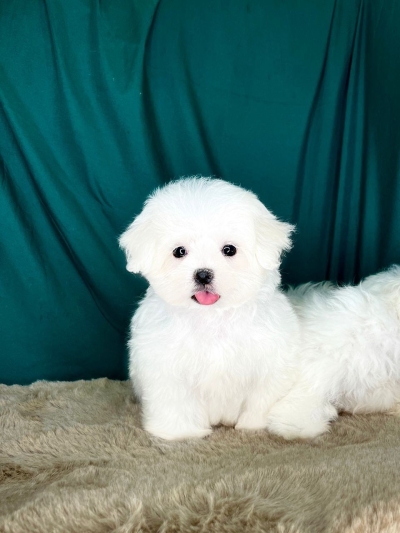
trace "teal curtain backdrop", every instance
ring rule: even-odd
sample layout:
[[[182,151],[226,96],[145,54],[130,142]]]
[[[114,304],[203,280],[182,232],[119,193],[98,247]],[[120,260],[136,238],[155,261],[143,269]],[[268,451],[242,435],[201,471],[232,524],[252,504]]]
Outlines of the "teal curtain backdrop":
[[[281,218],[297,224],[294,249],[286,256],[282,270],[286,283],[328,279],[351,282],[400,260],[400,1],[392,0],[83,0],[0,0],[0,382],[28,383],[38,379],[126,378],[126,335],[129,319],[146,284],[125,271],[124,257],[117,244],[117,237],[139,210],[147,194],[158,185],[183,175],[200,174],[218,176],[254,190],[266,205]]]

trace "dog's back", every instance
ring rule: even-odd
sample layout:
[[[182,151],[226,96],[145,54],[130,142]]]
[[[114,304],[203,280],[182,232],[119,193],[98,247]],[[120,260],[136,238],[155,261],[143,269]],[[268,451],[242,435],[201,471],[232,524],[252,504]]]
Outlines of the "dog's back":
[[[357,285],[351,285],[339,286],[329,281],[314,283],[306,283],[296,287],[290,287],[287,292],[287,296],[294,307],[300,315],[304,315],[307,309],[313,307],[315,311],[322,306],[332,308],[350,305],[351,300],[358,295],[366,299],[375,298],[395,309],[400,320],[400,265],[394,265],[388,269],[379,273],[371,275],[363,280]]]

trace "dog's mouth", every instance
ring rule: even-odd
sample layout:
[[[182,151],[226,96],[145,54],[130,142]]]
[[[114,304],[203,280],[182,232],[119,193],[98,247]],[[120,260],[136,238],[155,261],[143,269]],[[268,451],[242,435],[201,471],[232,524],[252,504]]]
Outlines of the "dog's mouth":
[[[203,291],[199,291],[194,294],[191,298],[198,303],[202,305],[211,305],[215,303],[219,300],[220,296],[221,295],[204,290]]]

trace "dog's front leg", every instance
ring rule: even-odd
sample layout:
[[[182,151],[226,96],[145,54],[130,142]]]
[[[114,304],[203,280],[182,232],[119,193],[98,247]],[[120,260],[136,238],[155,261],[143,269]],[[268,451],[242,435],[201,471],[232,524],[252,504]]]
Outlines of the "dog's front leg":
[[[268,413],[269,408],[274,401],[270,395],[266,393],[265,388],[258,388],[253,390],[244,403],[242,409],[235,427],[238,430],[245,430],[254,431],[264,429],[267,427]]]
[[[142,399],[143,417],[143,428],[153,435],[168,440],[181,440],[193,438],[202,438],[208,435],[212,432],[208,419],[203,408],[193,394],[184,388],[181,384],[172,386],[168,388],[161,388],[154,391],[154,385],[151,391],[144,394]]]

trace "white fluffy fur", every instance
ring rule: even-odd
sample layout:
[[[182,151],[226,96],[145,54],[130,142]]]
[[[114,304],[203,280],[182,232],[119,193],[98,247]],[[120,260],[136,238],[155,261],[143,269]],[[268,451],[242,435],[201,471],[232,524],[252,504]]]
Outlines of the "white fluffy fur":
[[[313,437],[326,431],[338,410],[359,411],[388,410],[400,398],[400,268],[395,268],[367,279],[357,287],[336,288],[328,284],[306,285],[285,294],[280,290],[279,266],[281,253],[290,248],[290,235],[294,227],[280,221],[250,192],[221,180],[202,178],[190,178],[171,183],[155,192],[147,201],[142,211],[120,238],[120,244],[126,253],[128,270],[144,275],[151,285],[132,320],[129,344],[130,356],[130,374],[135,391],[142,404],[144,427],[152,434],[167,439],[202,437],[210,433],[213,425],[224,424],[245,430],[267,429],[286,438]],[[212,270],[215,278],[205,289],[221,297],[213,305],[201,305],[191,298],[198,288],[193,275],[199,268]],[[236,246],[237,254],[227,258],[221,251],[227,244]],[[188,252],[183,258],[175,258],[171,252],[182,245]]]
[[[341,411],[365,413],[390,410],[400,399],[400,266],[394,266],[389,270],[370,276],[356,286],[337,287],[329,283],[307,284],[290,291],[288,296],[298,316],[302,334],[298,355],[298,364],[301,378],[294,388],[275,410],[279,415],[276,423],[281,424],[280,414],[282,410],[290,425],[288,413],[290,409],[293,420],[302,413],[306,413],[310,404],[314,416],[321,417],[321,412],[315,410],[315,406],[334,417]],[[295,428],[292,435],[288,431],[288,436],[298,436]]]

